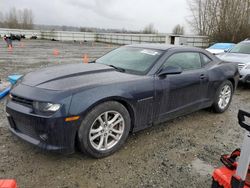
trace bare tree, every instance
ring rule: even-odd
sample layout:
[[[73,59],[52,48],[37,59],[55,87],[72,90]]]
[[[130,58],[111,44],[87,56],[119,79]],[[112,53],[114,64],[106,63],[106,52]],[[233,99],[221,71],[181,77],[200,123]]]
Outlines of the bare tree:
[[[155,29],[153,24],[152,23],[148,25],[143,29],[142,33],[147,34],[154,34],[159,32]]]
[[[180,35],[184,35],[185,32],[184,27],[178,24],[178,25],[175,26],[173,30],[173,34]]]
[[[212,41],[230,41],[237,42],[249,37],[250,33],[250,25],[249,21],[250,17],[250,0],[188,0],[190,9],[192,13],[192,18],[189,22],[193,28],[197,33],[201,35],[205,35],[209,36]]]
[[[22,17],[21,25],[22,23],[22,28],[25,29],[32,29],[33,27],[33,14],[31,10],[26,8],[23,10],[22,11],[22,16],[21,19]]]
[[[28,9],[17,9],[13,7],[8,12],[4,14],[0,12],[0,27],[11,28],[17,28],[28,29],[32,29],[33,27],[33,20],[34,16],[33,15],[32,10]]]
[[[8,28],[18,28],[20,27],[18,22],[17,13],[16,9],[15,8],[11,8],[7,14],[6,17],[6,23]]]
[[[1,11],[0,13],[0,27],[4,27],[5,23],[3,22],[5,22],[3,13]]]

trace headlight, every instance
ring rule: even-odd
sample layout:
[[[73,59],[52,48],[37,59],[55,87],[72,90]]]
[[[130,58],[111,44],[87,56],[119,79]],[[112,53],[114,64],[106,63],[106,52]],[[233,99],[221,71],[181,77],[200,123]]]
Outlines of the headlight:
[[[48,114],[52,114],[60,109],[61,105],[59,104],[50,103],[44,102],[39,102],[35,101],[34,103],[33,101],[33,107],[37,113],[38,112]]]
[[[246,69],[250,69],[250,64],[249,64],[244,68]]]

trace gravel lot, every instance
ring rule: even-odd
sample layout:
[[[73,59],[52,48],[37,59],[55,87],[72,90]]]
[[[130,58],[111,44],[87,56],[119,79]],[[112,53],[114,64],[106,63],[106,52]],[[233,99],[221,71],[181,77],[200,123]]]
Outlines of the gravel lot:
[[[219,158],[221,154],[228,153],[241,145],[244,131],[239,126],[237,122],[237,113],[238,109],[244,109],[250,112],[250,87],[240,86],[235,94],[230,108],[224,114],[215,114],[206,109],[153,127],[130,136],[124,147],[113,155],[103,159],[92,159],[85,156],[80,153],[76,153],[71,155],[63,155],[44,152],[12,136],[8,130],[8,124],[5,116],[4,107],[4,100],[0,101],[0,178],[15,178],[21,188],[32,187],[59,187],[67,188],[88,187],[92,188],[99,187],[191,187],[211,187],[211,174],[214,168],[220,166]],[[6,78],[10,73],[19,73],[23,74],[42,67],[63,63],[81,63],[83,55],[86,53],[93,59],[116,47],[105,44],[95,43],[72,43],[32,40],[25,40],[21,43],[15,41],[13,52],[8,51],[3,41],[0,42],[0,79]],[[53,49],[59,50],[59,56],[53,56]]]

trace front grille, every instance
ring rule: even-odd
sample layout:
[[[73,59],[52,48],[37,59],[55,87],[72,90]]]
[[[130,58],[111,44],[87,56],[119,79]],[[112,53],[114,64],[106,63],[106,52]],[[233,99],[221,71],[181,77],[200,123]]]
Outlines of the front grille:
[[[30,107],[32,107],[33,103],[33,100],[27,99],[14,95],[12,95],[11,100],[17,103]]]
[[[38,139],[38,136],[33,126],[27,123],[28,124],[17,121],[14,120],[13,122],[15,123],[15,129],[20,132],[33,138]]]
[[[246,65],[242,63],[243,64],[238,64],[238,69],[240,70]]]

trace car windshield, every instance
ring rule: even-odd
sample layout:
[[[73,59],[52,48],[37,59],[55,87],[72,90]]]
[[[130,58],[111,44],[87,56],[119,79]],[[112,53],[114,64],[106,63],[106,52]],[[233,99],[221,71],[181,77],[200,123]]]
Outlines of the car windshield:
[[[213,44],[213,45],[208,48],[210,49],[222,49],[223,50],[232,48],[234,45],[233,43],[215,43],[217,44]]]
[[[237,53],[250,54],[250,43],[246,42],[248,43],[240,43],[234,46],[230,51],[230,53]]]
[[[150,49],[131,47],[122,47],[108,53],[95,61],[97,63],[108,65],[117,68],[117,70],[122,70],[129,73],[136,74],[146,74],[149,70],[163,53],[163,51]]]

